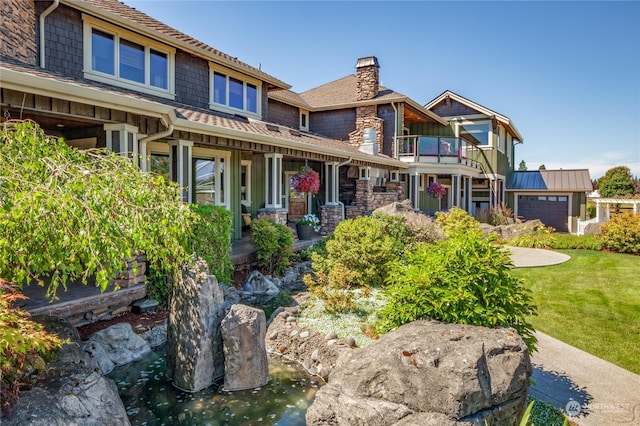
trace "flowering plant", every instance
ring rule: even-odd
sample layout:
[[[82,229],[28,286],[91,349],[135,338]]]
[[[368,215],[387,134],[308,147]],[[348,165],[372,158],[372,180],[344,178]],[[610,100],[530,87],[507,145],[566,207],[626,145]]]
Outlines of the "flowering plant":
[[[294,190],[298,193],[306,193],[308,192],[315,195],[319,192],[320,188],[320,180],[319,173],[308,167],[304,167],[302,171],[291,178],[291,185]]]
[[[427,188],[427,192],[429,196],[440,199],[441,198],[446,194],[446,191],[444,187],[438,182],[434,182],[430,184],[429,184]]]
[[[304,215],[302,219],[296,222],[296,224],[303,225],[307,225],[313,227],[314,231],[319,232],[320,228],[320,222],[319,218],[314,214],[311,213]]]

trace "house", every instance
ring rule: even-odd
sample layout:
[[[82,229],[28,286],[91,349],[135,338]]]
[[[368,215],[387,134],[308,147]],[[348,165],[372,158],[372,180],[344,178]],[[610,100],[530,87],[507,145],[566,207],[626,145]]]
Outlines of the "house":
[[[292,123],[300,117],[300,124],[308,118],[309,131],[359,147],[363,142],[366,129],[373,131],[377,151],[401,161],[407,168],[374,177],[379,183],[395,179],[404,182],[405,196],[410,199],[417,210],[431,212],[457,206],[473,214],[480,209],[487,209],[505,202],[505,185],[514,163],[514,144],[522,142],[522,137],[509,118],[449,91],[445,92],[424,106],[404,95],[379,84],[379,60],[374,56],[357,59],[355,73],[298,94],[287,91],[269,92],[270,101],[289,106],[293,109],[288,122]],[[357,206],[357,171],[345,167],[340,176],[340,200],[346,205],[347,217],[362,213]],[[438,182],[445,188],[445,195],[440,199],[431,198],[426,190],[433,182]]]
[[[33,119],[49,134],[64,137],[68,143],[79,148],[103,147],[132,159],[142,170],[159,173],[180,184],[182,201],[224,206],[234,213],[234,240],[241,237],[244,213],[256,216],[267,216],[282,224],[306,211],[320,213],[323,233],[330,232],[345,215],[339,197],[339,176],[346,169],[357,169],[362,193],[372,192],[375,181],[368,178],[404,169],[406,165],[400,160],[310,132],[311,117],[300,112],[292,122],[270,95],[276,92],[287,93],[290,86],[283,81],[162,23],[145,14],[115,0],[57,0],[53,1],[11,0],[4,5],[0,50],[0,106],[3,119]],[[322,190],[318,197],[291,195],[288,177],[306,165],[321,173]],[[404,193],[401,183],[388,181],[385,185],[386,197],[383,201],[398,200]],[[373,209],[379,200],[370,198],[362,202],[363,210]]]
[[[565,232],[578,233],[578,220],[585,220],[586,214],[587,197],[593,188],[588,169],[578,169],[576,170],[551,170],[517,171],[512,172],[507,185],[507,191],[509,195],[509,205],[513,206],[514,216],[525,219],[539,219],[546,225],[554,227],[558,232]]]

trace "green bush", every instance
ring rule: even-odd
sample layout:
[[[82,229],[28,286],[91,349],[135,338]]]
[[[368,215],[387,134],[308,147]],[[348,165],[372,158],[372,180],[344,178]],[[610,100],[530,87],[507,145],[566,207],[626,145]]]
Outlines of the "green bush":
[[[385,291],[388,304],[379,311],[378,331],[387,332],[417,319],[430,318],[447,322],[492,327],[512,327],[522,336],[531,352],[535,344],[534,330],[526,318],[536,312],[528,291],[519,279],[512,275],[510,257],[507,251],[474,232],[457,234],[434,245],[419,244],[414,251],[406,253],[403,259],[392,263]]]
[[[363,216],[341,222],[336,228],[332,237],[326,240],[326,254],[319,252],[312,253],[313,270],[317,273],[325,274],[329,279],[333,288],[369,287],[382,286],[386,277],[389,262],[397,258],[405,247],[412,241],[411,234],[402,218],[378,215],[372,216]],[[343,279],[346,275],[335,270],[349,270],[348,279],[341,282],[330,281],[334,279]]]
[[[609,249],[621,253],[640,254],[640,215],[634,215],[628,212],[612,216],[602,227],[600,238],[602,242],[603,248]]]
[[[290,264],[293,251],[293,234],[290,228],[284,225],[276,223],[268,218],[262,218],[252,221],[251,230],[251,234],[254,245],[259,266],[267,272],[271,274],[281,274]]]
[[[479,222],[471,216],[464,210],[458,207],[453,207],[447,212],[436,212],[436,223],[443,231],[446,237],[450,237],[459,233],[471,233],[482,234]]]
[[[151,173],[140,173],[138,166],[128,158],[101,150],[79,150],[69,146],[61,139],[50,138],[33,122],[5,122],[0,127],[0,241],[0,276],[19,285],[36,278],[43,285],[42,277],[52,277],[47,289],[47,297],[55,297],[56,289],[70,281],[79,280],[86,284],[89,277],[94,277],[97,285],[104,290],[112,279],[126,267],[125,258],[130,258],[137,253],[143,252],[149,261],[162,264],[165,269],[176,270],[181,261],[188,258],[184,245],[194,216],[179,198],[179,188],[162,177]]]
[[[556,249],[582,249],[598,251],[602,249],[602,243],[600,239],[593,235],[582,235],[564,234],[554,233],[552,235],[551,248]]]
[[[11,406],[15,401],[21,388],[28,385],[35,378],[35,374],[44,368],[45,356],[50,360],[65,341],[44,331],[42,325],[32,321],[28,313],[14,306],[16,300],[26,298],[0,277],[0,398],[2,413],[6,414]]]
[[[192,226],[188,244],[188,249],[199,257],[205,260],[209,268],[209,273],[216,276],[219,282],[231,284],[233,277],[233,266],[230,255],[231,249],[232,217],[232,212],[221,206],[205,205],[198,205],[192,204],[191,208],[199,218]]]
[[[517,247],[534,248],[552,248],[555,240],[554,235],[555,230],[553,227],[543,226],[539,226],[531,233],[518,236],[508,241],[508,245]]]

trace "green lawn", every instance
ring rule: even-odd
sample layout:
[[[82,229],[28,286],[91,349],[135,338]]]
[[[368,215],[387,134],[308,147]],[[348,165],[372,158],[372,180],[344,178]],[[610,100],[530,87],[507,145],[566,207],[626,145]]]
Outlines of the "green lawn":
[[[523,278],[532,291],[533,299],[538,308],[538,316],[530,319],[536,329],[567,343],[640,375],[640,256],[610,253],[586,250],[558,250],[571,256],[571,260],[560,265],[538,268],[526,268],[513,270],[516,275]]]

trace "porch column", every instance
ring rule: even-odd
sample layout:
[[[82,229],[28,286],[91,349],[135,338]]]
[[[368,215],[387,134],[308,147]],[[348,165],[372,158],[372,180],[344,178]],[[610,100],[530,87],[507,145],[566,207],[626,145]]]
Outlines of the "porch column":
[[[326,162],[325,165],[325,204],[329,206],[339,205],[338,201],[339,199],[339,162]]]
[[[136,126],[120,123],[114,124],[105,124],[104,129],[106,133],[106,141],[107,149],[117,154],[131,158],[139,167],[139,152],[137,139],[138,129]]]
[[[192,154],[193,142],[185,140],[169,141],[170,153],[170,176],[172,181],[177,182],[181,190],[181,195],[180,197],[182,202],[192,203],[192,191],[190,191],[192,179]]]
[[[282,154],[274,153],[265,154],[265,193],[266,195],[265,208],[282,208]]]
[[[460,189],[461,182],[460,175],[452,175],[452,205],[458,207],[460,207],[461,203],[460,204],[460,199],[461,187]]]
[[[409,174],[409,191],[408,189],[409,199],[411,200],[413,208],[417,210],[419,209],[419,175],[416,171]]]

